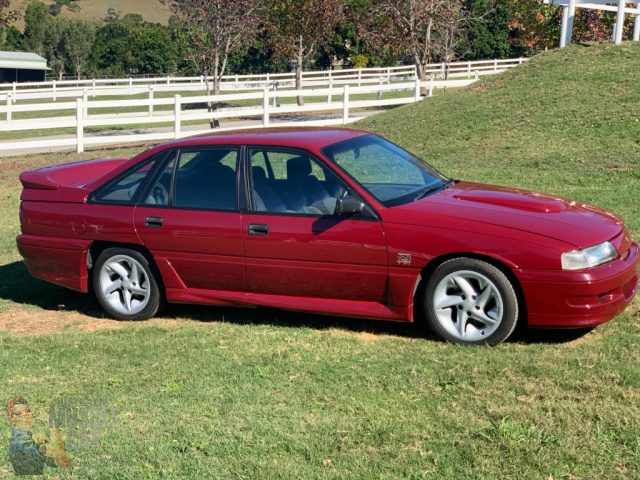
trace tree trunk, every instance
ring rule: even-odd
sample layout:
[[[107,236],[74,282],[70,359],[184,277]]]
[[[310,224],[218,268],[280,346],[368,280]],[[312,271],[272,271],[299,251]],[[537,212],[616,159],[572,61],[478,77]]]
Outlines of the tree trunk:
[[[302,37],[300,37],[298,51],[296,67],[296,89],[301,91],[302,87],[302,74],[303,54],[303,50]],[[304,106],[304,97],[299,95],[297,98],[297,102],[298,106]]]
[[[213,84],[212,87],[212,92],[207,91],[207,95],[219,95],[220,89],[220,81],[218,73],[219,65],[219,56],[217,53],[214,58],[213,72],[212,79]],[[207,109],[209,113],[211,113],[217,110],[217,105],[211,101],[207,103]],[[210,129],[215,129],[215,121],[213,118],[209,118]]]
[[[416,72],[418,77],[421,82],[424,82],[426,78],[425,72],[426,66],[421,60],[418,55],[414,55],[414,61],[416,68]],[[422,86],[420,88],[420,96],[427,96],[426,87]]]

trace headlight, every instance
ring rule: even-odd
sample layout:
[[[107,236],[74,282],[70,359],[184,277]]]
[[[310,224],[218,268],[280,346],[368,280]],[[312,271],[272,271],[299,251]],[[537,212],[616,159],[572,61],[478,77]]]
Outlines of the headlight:
[[[575,270],[593,267],[606,263],[616,258],[619,255],[611,242],[607,241],[598,245],[575,251],[566,252],[562,254],[561,261],[563,270]]]

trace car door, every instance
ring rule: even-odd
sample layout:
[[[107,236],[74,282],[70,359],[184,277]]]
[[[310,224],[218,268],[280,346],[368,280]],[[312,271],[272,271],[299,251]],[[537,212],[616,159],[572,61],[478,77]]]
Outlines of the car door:
[[[185,288],[192,289],[246,293],[246,289],[240,213],[237,207],[237,178],[239,149],[235,147],[190,147],[178,149],[157,173],[141,197],[134,212],[134,224],[140,238],[163,268],[173,268]],[[182,288],[178,283],[167,288]]]
[[[333,214],[337,197],[348,189],[324,164],[306,152],[268,147],[248,148],[247,160],[251,202],[250,210],[242,214],[242,232],[246,263],[247,288],[250,301],[252,294],[259,294],[386,303],[386,286],[388,271],[385,239],[380,222],[372,217],[338,216]]]

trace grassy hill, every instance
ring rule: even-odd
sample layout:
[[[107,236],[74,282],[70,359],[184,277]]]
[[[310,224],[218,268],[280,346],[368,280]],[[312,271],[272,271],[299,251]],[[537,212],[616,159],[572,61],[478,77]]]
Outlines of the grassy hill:
[[[78,12],[73,12],[63,6],[61,16],[72,18],[77,18],[93,22],[100,23],[105,16],[109,7],[115,8],[122,17],[129,13],[139,14],[148,22],[166,25],[171,14],[169,7],[158,0],[81,0],[77,3],[81,8]],[[12,0],[12,4],[11,8],[21,12],[23,17],[14,25],[23,32],[24,29],[24,12],[31,0]],[[40,0],[43,4],[50,5],[56,2],[53,0]]]
[[[640,42],[620,45],[592,43],[576,45],[538,55],[516,69],[482,80],[468,88],[397,109],[359,122],[356,126],[379,132],[408,149],[447,174],[460,178],[532,188],[596,203],[620,213],[640,237],[640,220],[637,195],[640,176],[640,92],[636,77],[640,69]]]
[[[58,396],[114,398],[120,410],[120,428],[102,430],[103,463],[95,452],[70,451],[75,464],[73,478],[422,479],[561,479],[568,480],[640,478],[640,300],[618,318],[582,336],[559,332],[527,332],[496,348],[461,348],[419,336],[409,325],[324,317],[273,310],[174,306],[152,321],[125,323],[105,319],[94,299],[30,278],[15,249],[20,191],[17,173],[33,166],[81,157],[130,156],[138,149],[127,147],[73,154],[48,154],[0,161],[0,391],[4,403],[17,394],[26,397],[37,411]],[[391,138],[453,176],[542,190],[595,203],[623,215],[637,240],[640,236],[638,159],[640,152],[639,104],[640,44],[580,45],[538,56],[516,70],[476,83],[471,87],[382,114],[357,124]],[[7,448],[0,448],[0,474],[7,477],[12,471]],[[5,446],[9,438],[9,423],[5,423]],[[62,478],[69,472],[49,470]]]

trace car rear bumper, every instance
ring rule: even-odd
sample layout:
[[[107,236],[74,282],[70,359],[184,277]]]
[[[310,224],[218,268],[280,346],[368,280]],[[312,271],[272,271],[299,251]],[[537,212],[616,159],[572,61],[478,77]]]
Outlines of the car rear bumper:
[[[33,276],[71,289],[86,293],[88,291],[87,254],[92,240],[86,240],[50,237],[19,234],[16,239],[18,249],[28,269]]]
[[[593,268],[576,271],[518,270],[514,271],[520,282],[526,302],[529,326],[536,327],[576,328],[597,326],[611,320],[624,311],[638,290],[638,275],[639,253],[637,244],[633,243],[621,256],[610,262]]]

